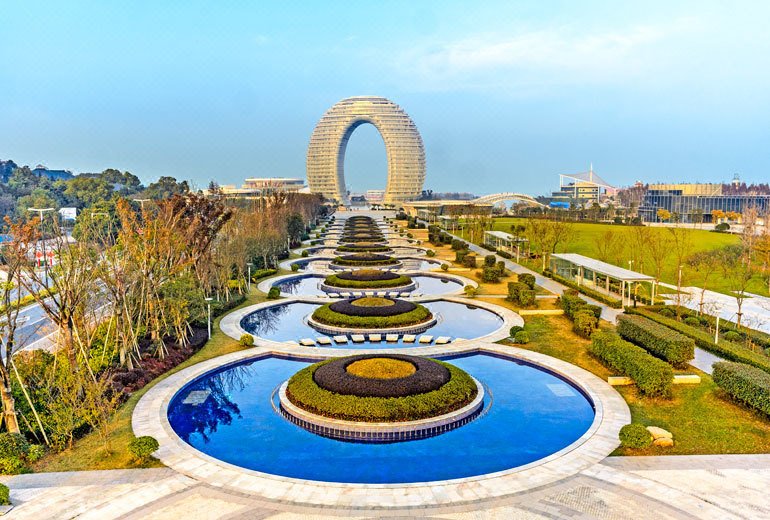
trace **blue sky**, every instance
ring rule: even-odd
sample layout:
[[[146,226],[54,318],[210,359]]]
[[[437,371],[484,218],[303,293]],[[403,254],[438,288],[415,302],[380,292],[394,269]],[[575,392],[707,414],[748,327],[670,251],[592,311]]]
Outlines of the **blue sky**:
[[[117,2],[72,0],[67,2],[0,1],[0,158],[83,171],[100,171],[110,166],[130,170],[146,182],[165,174],[188,179],[203,187],[210,179],[239,184],[247,175],[304,177],[306,145],[315,123],[332,103],[352,95],[384,95],[402,106],[413,117],[426,143],[427,187],[440,191],[521,191],[540,195],[555,188],[558,173],[584,171],[592,161],[596,172],[618,186],[636,181],[728,181],[737,171],[746,182],[770,182],[770,3],[764,2],[637,2],[438,2]],[[346,159],[347,182],[354,189],[385,187],[386,163],[382,142],[373,126],[362,126],[352,135]]]

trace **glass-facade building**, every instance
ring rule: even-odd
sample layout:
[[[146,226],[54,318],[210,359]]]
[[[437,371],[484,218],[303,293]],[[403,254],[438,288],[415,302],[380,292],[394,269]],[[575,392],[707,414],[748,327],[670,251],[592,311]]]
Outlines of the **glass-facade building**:
[[[425,155],[423,142],[415,124],[402,108],[385,98],[369,96],[347,98],[339,102],[326,112],[314,129],[308,149],[306,164],[308,184],[311,192],[322,194],[325,198],[347,204],[347,193],[344,176],[344,159],[346,147],[351,134],[358,126],[368,123],[374,125],[382,136],[386,150],[388,166],[387,184],[383,198],[383,203],[393,203],[414,200],[421,193],[425,177]]]
[[[659,221],[657,213],[659,209],[664,209],[673,214],[677,214],[680,222],[690,223],[700,221],[702,215],[702,221],[708,223],[712,222],[712,211],[720,210],[726,213],[731,212],[741,213],[750,208],[756,208],[760,214],[765,214],[770,208],[770,195],[747,195],[723,194],[723,184],[659,184],[649,186],[638,211],[641,218],[647,222],[655,222]]]

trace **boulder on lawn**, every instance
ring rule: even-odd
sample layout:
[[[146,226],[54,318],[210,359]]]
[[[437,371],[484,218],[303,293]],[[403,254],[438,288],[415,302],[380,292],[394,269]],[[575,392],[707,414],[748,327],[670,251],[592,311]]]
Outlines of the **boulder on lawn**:
[[[658,439],[663,438],[673,439],[673,434],[662,428],[654,426],[647,426],[646,428],[651,434],[654,440]]]
[[[660,437],[660,438],[653,440],[653,445],[659,447],[673,447],[674,443],[673,439],[665,437]]]

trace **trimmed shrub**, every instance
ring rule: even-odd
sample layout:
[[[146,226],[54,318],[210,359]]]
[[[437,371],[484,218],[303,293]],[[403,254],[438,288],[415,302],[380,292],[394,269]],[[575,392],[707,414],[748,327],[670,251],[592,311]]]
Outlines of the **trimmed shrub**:
[[[715,344],[713,334],[698,328],[692,327],[676,320],[663,317],[660,312],[655,312],[646,308],[639,308],[635,309],[628,309],[627,312],[644,316],[651,320],[658,322],[691,338],[699,348],[715,353],[728,360],[747,364],[758,368],[770,374],[770,358],[766,355],[752,350],[744,346],[721,339]]]
[[[719,232],[725,232],[730,229],[730,225],[727,223],[722,222],[724,223],[720,223],[715,226],[714,231]]]
[[[593,333],[598,327],[598,320],[593,313],[588,310],[582,309],[573,315],[573,331],[580,336],[586,338],[590,338]]]
[[[3,484],[0,484],[0,505],[5,505],[3,506],[11,505],[10,498],[10,491],[7,485]]]
[[[651,355],[642,348],[623,340],[616,333],[607,331],[598,331],[592,335],[592,343],[587,347],[590,353],[612,368],[633,379],[641,393],[650,396],[662,396],[669,397],[672,391],[673,379],[673,369],[669,364]]]
[[[489,267],[494,267],[496,264],[496,259],[495,255],[486,255],[484,258],[484,266]]]
[[[274,269],[260,269],[252,272],[252,281],[256,281],[276,274],[278,270]]]
[[[559,298],[559,303],[568,318],[572,320],[575,313],[587,304],[587,303],[578,296],[576,290],[565,290]]]
[[[718,362],[713,364],[712,378],[717,385],[735,399],[770,416],[770,374],[749,365],[731,362]]]
[[[498,255],[504,258],[508,259],[512,259],[512,255],[506,251],[498,249],[496,252],[497,254]]]
[[[743,337],[737,332],[733,331],[729,331],[724,334],[723,333],[723,338],[727,341],[735,342],[739,342],[743,340]],[[687,322],[687,320],[684,321],[689,325],[691,325],[691,323]]]
[[[648,431],[644,425],[637,423],[631,423],[622,427],[619,433],[619,439],[624,447],[639,449],[648,447],[652,444],[653,440],[652,434]]]
[[[464,288],[464,292],[466,296],[470,298],[474,298],[476,295],[477,291],[476,287],[475,287],[471,285],[466,285]]]
[[[524,330],[524,327],[516,325],[510,328],[509,334],[511,338],[514,338],[516,334],[520,331]]]
[[[518,275],[518,281],[525,284],[531,289],[535,289],[535,276],[531,274],[527,273],[523,273]]]
[[[303,250],[301,253],[301,257],[303,258],[307,258],[309,255],[308,251],[307,250]]]
[[[5,474],[16,474],[21,473],[27,470],[26,464],[30,449],[30,444],[23,435],[15,433],[4,432],[0,434],[0,473]]]
[[[525,344],[529,343],[530,339],[528,333],[524,330],[520,330],[515,334],[514,338],[514,342],[518,344]]]
[[[505,262],[503,261],[498,261],[496,264],[496,268],[501,278],[502,277],[507,276],[507,272]]]
[[[591,313],[595,316],[597,320],[601,319],[602,308],[600,306],[596,305],[588,304],[586,303],[581,309],[581,310],[585,310]]]
[[[249,347],[254,346],[254,337],[250,334],[242,334],[239,340],[239,345]]]
[[[344,314],[333,309],[333,305],[347,303],[345,300],[321,306],[313,312],[312,317],[319,322],[336,327],[360,328],[391,328],[408,326],[426,322],[432,317],[432,313],[425,306],[403,302],[415,306],[411,310],[393,315],[377,315],[390,307],[356,307],[357,315]]]
[[[691,326],[698,327],[701,325],[700,321],[697,317],[691,316],[686,318],[685,317],[684,323]]]
[[[383,274],[392,275],[378,279],[358,279],[345,277],[346,273],[342,273],[337,275],[332,275],[323,280],[327,285],[340,288],[361,289],[375,289],[400,287],[408,285],[413,281],[410,277],[384,271]]]
[[[140,436],[130,441],[128,448],[131,453],[138,461],[143,462],[149,459],[153,452],[159,449],[159,444],[157,440],[150,436]]]
[[[481,273],[481,278],[483,282],[492,283],[498,283],[500,280],[500,274],[496,266],[491,267],[485,265]]]
[[[695,345],[693,340],[665,326],[638,315],[620,315],[617,319],[617,331],[625,339],[638,344],[650,352],[676,366],[682,366],[694,357],[694,349]]]
[[[474,254],[466,254],[463,258],[462,262],[465,267],[474,268],[477,266],[476,257]]]
[[[466,256],[470,254],[470,251],[466,249],[462,249],[460,250],[456,250],[455,257],[455,261],[460,264],[464,263],[464,260]]]
[[[292,264],[291,265],[291,270],[292,272],[296,272],[299,271],[300,266],[298,264],[294,263]]]
[[[451,243],[451,246],[453,250],[458,250],[467,249],[467,244],[463,241],[459,239],[453,239]]]
[[[444,263],[442,263],[440,267],[441,270],[445,272],[448,271],[449,267],[449,265]]]
[[[672,309],[666,308],[662,308],[659,312],[661,316],[663,316],[667,318],[673,318],[675,317],[675,313]]]
[[[436,252],[432,250],[427,250],[426,252],[426,256],[429,257],[434,257],[436,256]]]
[[[528,289],[523,289],[519,294],[519,303],[521,307],[531,307],[536,306],[537,301],[536,298],[536,291]]]
[[[280,296],[280,288],[274,286],[269,289],[267,297],[269,299],[278,299]]]

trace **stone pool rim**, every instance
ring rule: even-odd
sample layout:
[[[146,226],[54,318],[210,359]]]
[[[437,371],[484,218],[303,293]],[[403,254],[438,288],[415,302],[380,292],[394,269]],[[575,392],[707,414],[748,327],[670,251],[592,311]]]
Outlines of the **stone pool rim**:
[[[571,444],[545,457],[527,464],[492,473],[449,480],[396,484],[371,484],[328,482],[293,478],[251,470],[221,460],[200,451],[180,439],[169,423],[168,409],[174,397],[189,384],[212,372],[223,370],[231,366],[272,356],[310,361],[361,353],[359,349],[308,348],[284,346],[278,349],[258,347],[247,349],[204,361],[173,374],[150,388],[137,404],[132,417],[132,425],[135,435],[151,435],[159,441],[160,447],[155,454],[162,462],[176,471],[211,485],[225,487],[239,492],[296,505],[309,506],[403,509],[414,505],[407,490],[424,490],[434,496],[429,507],[466,504],[504,497],[570,477],[600,462],[619,445],[618,434],[621,427],[630,422],[630,411],[621,396],[602,379],[574,365],[542,354],[500,344],[471,341],[425,348],[420,355],[435,357],[447,357],[472,354],[488,354],[528,364],[557,376],[581,392],[593,404],[594,418],[587,430]],[[387,353],[410,353],[408,349],[389,349]]]

